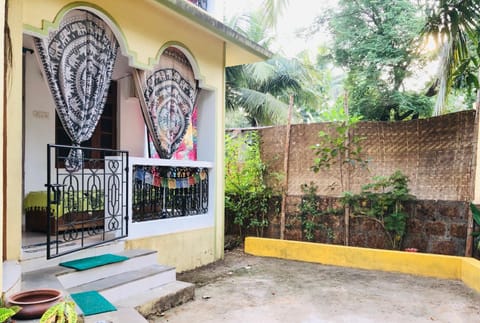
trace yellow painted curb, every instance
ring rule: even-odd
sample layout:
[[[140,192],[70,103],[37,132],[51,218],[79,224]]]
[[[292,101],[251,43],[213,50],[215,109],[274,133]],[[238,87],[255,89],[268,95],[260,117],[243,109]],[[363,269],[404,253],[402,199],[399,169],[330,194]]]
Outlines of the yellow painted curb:
[[[480,262],[472,258],[420,253],[353,247],[295,241],[248,237],[245,240],[245,252],[257,256],[270,257],[301,261],[346,267],[402,273],[447,279],[456,279],[462,281],[471,288],[480,292]]]

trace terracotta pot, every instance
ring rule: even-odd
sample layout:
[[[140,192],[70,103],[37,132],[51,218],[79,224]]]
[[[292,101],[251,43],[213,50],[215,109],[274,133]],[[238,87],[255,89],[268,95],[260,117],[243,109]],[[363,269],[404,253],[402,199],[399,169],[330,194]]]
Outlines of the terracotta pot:
[[[22,309],[13,317],[16,319],[31,319],[40,318],[46,310],[60,300],[62,296],[62,292],[58,290],[54,289],[37,289],[35,290],[29,290],[21,292],[14,294],[9,297],[7,302],[11,305],[19,305]]]

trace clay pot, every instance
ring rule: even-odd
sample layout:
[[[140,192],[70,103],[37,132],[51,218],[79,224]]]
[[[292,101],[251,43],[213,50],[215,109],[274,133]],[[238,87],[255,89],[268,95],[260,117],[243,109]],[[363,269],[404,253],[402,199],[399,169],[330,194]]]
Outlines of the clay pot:
[[[59,301],[62,296],[62,292],[58,290],[54,289],[38,289],[34,290],[29,290],[21,292],[14,294],[9,297],[7,302],[11,305],[19,305],[22,309],[12,318],[19,319],[31,319],[40,318],[47,309],[52,306]]]

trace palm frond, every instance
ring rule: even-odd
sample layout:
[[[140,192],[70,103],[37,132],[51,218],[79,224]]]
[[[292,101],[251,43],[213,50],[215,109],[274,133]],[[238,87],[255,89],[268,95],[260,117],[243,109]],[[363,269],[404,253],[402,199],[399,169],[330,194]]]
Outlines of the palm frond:
[[[237,102],[248,115],[253,116],[256,121],[257,121],[255,125],[269,125],[283,123],[286,119],[288,108],[288,104],[285,103],[268,93],[264,93],[254,90],[246,88],[238,89],[240,95]]]
[[[277,24],[279,18],[283,15],[289,4],[289,0],[264,0],[261,7],[263,14],[263,23],[265,27],[270,28],[275,28]]]
[[[244,71],[249,77],[251,83],[258,84],[264,84],[275,75],[276,71],[275,72],[275,67],[267,62],[259,62],[259,63],[244,65]]]
[[[452,88],[453,80],[458,69],[462,66],[463,62],[471,56],[468,43],[472,39],[478,40],[479,36],[478,31],[480,27],[480,2],[477,0],[465,0],[461,1],[451,0],[440,0],[433,2],[433,6],[429,8],[430,12],[428,20],[424,27],[422,32],[424,36],[430,35],[434,37],[438,43],[442,44],[442,49],[440,55],[439,71],[437,77],[439,86],[437,98],[434,111],[434,115],[439,115],[444,111],[448,96]]]

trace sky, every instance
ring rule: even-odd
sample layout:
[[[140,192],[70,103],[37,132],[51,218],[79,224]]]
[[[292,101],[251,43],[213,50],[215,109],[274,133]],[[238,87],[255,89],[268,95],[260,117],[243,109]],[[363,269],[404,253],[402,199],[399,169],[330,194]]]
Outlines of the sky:
[[[287,57],[293,57],[304,49],[315,51],[319,44],[323,43],[327,40],[326,33],[319,32],[312,38],[307,41],[296,36],[294,31],[309,26],[314,20],[314,18],[322,13],[328,8],[335,6],[338,0],[289,0],[288,8],[280,19],[277,28],[277,33],[276,37],[278,44],[271,49],[275,51],[278,49]],[[263,0],[224,0],[224,15],[228,18],[238,14],[246,13],[257,7],[258,8]]]

